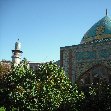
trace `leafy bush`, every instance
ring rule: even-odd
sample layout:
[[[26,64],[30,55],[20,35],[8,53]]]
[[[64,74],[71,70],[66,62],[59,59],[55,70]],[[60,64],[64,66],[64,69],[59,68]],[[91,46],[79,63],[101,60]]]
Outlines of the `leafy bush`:
[[[80,105],[80,109],[82,109],[82,111],[111,111],[111,86],[104,82],[101,83],[94,86],[91,86],[84,91],[85,93],[85,98]]]
[[[111,111],[111,86],[106,83],[102,83],[98,84],[95,86],[88,87],[78,88],[76,84],[74,85],[71,84],[70,80],[66,77],[63,69],[59,67],[55,64],[53,62],[45,63],[39,67],[40,68],[35,71],[33,70],[28,68],[27,61],[24,59],[20,65],[16,66],[12,65],[11,70],[6,71],[4,74],[5,74],[0,81],[0,111],[18,111],[16,110],[23,111],[29,111],[33,110],[40,111]],[[4,71],[6,70],[2,70],[0,71]]]
[[[0,107],[0,111],[5,111],[5,108],[4,107]]]
[[[21,64],[17,66],[15,66],[13,65],[11,70],[9,74],[3,78],[0,84],[0,106],[4,106],[5,107],[7,111],[9,111],[15,108],[21,111],[35,110],[38,111],[53,111],[60,110],[69,111],[69,108],[71,108],[71,110],[76,110],[77,106],[76,107],[78,101],[80,101],[84,98],[84,94],[82,92],[78,92],[77,86],[72,86],[71,82],[70,81],[65,75],[64,71],[55,64],[51,62],[50,63],[46,63],[40,66],[38,70],[35,71],[27,67],[27,61],[25,60],[23,60]]]
[[[10,64],[5,61],[1,61],[3,62],[0,62],[0,79],[4,78],[2,77],[4,76],[10,72],[10,68],[12,68],[10,66],[11,62]]]

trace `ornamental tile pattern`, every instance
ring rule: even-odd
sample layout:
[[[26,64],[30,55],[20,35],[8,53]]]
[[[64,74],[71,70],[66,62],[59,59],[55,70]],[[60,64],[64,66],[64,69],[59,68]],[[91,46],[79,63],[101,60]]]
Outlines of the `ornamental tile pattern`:
[[[107,16],[106,16],[103,18],[91,27],[86,33],[81,41],[81,44],[69,46],[63,47],[60,48],[60,52],[61,60],[60,60],[62,64],[61,65],[64,69],[66,73],[72,81],[73,82],[74,82],[83,74],[87,71],[94,66],[98,64],[100,64],[109,68],[111,67],[111,19]]]
[[[104,17],[96,23],[85,33],[81,42],[82,43],[84,43],[91,42],[91,41],[99,39],[99,40],[105,38],[111,38],[111,20],[107,15]]]

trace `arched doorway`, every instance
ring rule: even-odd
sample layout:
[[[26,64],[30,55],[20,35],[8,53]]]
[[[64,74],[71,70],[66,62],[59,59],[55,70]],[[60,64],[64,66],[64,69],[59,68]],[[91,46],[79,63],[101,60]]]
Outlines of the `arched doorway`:
[[[98,64],[96,65],[95,65],[82,74],[77,81],[78,84],[81,85],[92,85],[90,84],[94,85],[99,84],[102,82],[106,82],[110,84],[111,82],[111,69],[103,65]]]

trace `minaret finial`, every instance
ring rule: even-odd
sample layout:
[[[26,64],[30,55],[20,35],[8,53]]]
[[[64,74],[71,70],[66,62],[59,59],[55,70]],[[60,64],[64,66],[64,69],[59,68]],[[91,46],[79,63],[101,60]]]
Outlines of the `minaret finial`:
[[[107,8],[106,10],[106,17],[107,15]]]

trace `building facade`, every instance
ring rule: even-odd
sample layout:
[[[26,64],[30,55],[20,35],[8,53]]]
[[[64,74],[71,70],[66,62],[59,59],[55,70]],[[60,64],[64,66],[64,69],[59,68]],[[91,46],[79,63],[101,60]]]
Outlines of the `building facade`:
[[[30,68],[34,70],[38,70],[38,69],[40,66],[41,65],[44,63],[33,62],[29,61],[28,63],[29,67]]]
[[[86,32],[81,41],[80,44],[76,45],[61,47],[60,50],[60,63],[61,67],[63,67],[66,73],[70,79],[73,83],[78,82],[81,84],[86,84],[97,83],[103,80],[111,83],[111,20],[109,16],[108,16],[106,11],[106,16],[104,17],[96,23]]]

